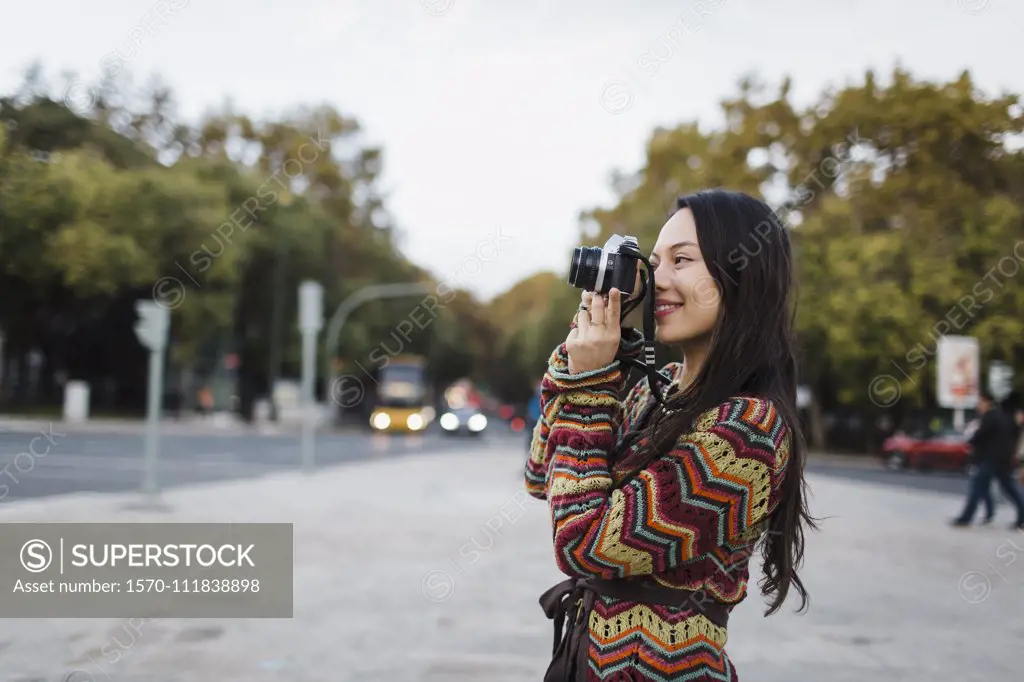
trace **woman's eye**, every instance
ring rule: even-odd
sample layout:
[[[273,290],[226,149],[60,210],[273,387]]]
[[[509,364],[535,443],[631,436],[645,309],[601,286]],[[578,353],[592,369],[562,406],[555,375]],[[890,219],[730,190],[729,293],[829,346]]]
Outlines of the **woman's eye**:
[[[685,256],[680,255],[675,257],[675,264],[678,265],[683,262],[690,262],[693,260]]]

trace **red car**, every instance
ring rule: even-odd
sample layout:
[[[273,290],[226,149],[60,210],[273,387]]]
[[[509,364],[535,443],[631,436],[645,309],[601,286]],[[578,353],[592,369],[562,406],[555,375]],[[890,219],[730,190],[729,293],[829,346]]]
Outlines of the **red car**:
[[[951,429],[945,429],[936,433],[909,435],[903,432],[898,432],[883,442],[883,454],[887,468],[892,470],[915,469],[937,469],[959,471],[966,471],[969,467],[973,447],[967,442],[971,434],[971,429],[961,432]]]

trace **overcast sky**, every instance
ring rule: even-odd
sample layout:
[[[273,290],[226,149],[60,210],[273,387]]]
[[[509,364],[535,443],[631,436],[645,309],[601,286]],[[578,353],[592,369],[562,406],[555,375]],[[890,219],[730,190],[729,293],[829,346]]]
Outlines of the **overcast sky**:
[[[450,274],[485,298],[542,268],[564,272],[577,237],[578,211],[611,202],[608,178],[613,169],[633,170],[642,163],[644,142],[653,127],[688,120],[717,124],[718,101],[734,93],[738,78],[753,71],[773,83],[791,74],[799,101],[811,99],[826,86],[858,79],[869,66],[886,73],[898,61],[919,77],[950,80],[966,67],[988,92],[1024,91],[1023,1],[1011,0],[650,0],[639,2],[584,0],[116,0],[11,2],[0,11],[0,92],[10,92],[31,60],[41,59],[54,80],[61,70],[98,71],[101,58],[115,50],[131,57],[127,67],[140,81],[157,72],[174,88],[181,116],[192,119],[230,97],[240,109],[259,117],[280,112],[300,103],[328,102],[363,122],[367,141],[384,146],[388,205],[402,231],[402,252],[444,277]],[[479,251],[487,262],[466,259]]]

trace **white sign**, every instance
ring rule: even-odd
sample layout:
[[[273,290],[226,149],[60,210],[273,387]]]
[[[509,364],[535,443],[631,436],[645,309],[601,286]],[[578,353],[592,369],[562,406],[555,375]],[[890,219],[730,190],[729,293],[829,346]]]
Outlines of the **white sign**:
[[[980,354],[978,341],[975,337],[959,336],[944,336],[937,342],[937,399],[940,406],[952,409],[964,409],[977,407],[980,385]]]
[[[318,282],[307,280],[300,285],[299,292],[299,328],[305,332],[318,332],[323,324],[323,287]]]
[[[989,364],[988,383],[989,390],[997,400],[1001,401],[1007,398],[1013,390],[1012,380],[1014,375],[1013,369],[1006,363],[999,361],[994,361]]]
[[[806,409],[810,407],[812,402],[812,394],[810,386],[804,385],[797,385],[796,398],[798,409]]]
[[[66,422],[75,422],[80,423],[88,421],[90,389],[89,384],[83,381],[68,381],[65,386],[63,416]]]

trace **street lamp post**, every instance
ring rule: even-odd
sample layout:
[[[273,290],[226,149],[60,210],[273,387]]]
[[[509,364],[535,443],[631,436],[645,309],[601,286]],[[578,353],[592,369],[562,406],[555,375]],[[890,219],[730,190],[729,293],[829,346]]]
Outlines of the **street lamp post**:
[[[334,384],[339,379],[331,362],[332,356],[336,351],[341,332],[349,315],[359,306],[369,301],[426,294],[437,289],[426,283],[397,283],[395,284],[373,285],[362,288],[348,297],[337,307],[328,324],[324,353],[324,367],[325,373],[324,396],[333,396]]]
[[[147,421],[145,443],[143,492],[152,502],[158,492],[157,466],[159,450],[160,409],[162,401],[162,392],[164,357],[168,336],[170,311],[151,300],[138,300],[135,305],[139,318],[134,327],[139,342],[149,350],[149,363],[147,409]]]
[[[308,473],[312,472],[315,464],[314,435],[315,402],[314,389],[316,370],[316,344],[318,334],[323,325],[323,286],[314,281],[306,280],[299,287],[299,328],[302,335],[302,370],[301,393],[302,415],[302,468]]]

